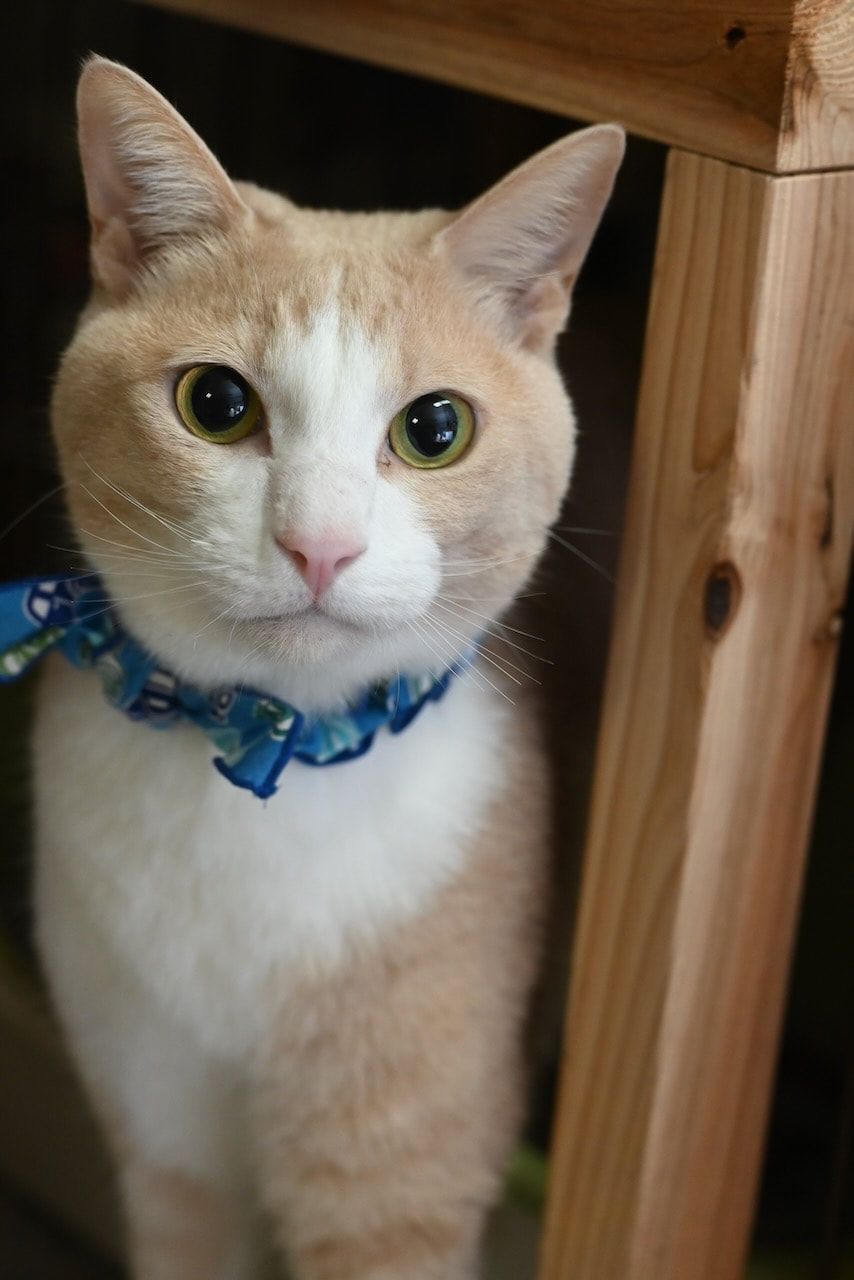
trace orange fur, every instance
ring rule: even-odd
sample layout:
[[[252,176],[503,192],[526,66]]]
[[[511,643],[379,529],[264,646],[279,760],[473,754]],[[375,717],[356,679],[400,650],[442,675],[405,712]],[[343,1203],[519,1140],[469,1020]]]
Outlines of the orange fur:
[[[41,843],[38,885],[41,948],[70,1041],[114,1144],[127,1206],[135,1280],[243,1280],[258,1273],[231,1134],[207,1141],[238,1086],[251,1115],[247,1162],[295,1280],[473,1280],[485,1214],[494,1200],[524,1110],[523,1034],[549,889],[548,772],[531,697],[515,688],[519,657],[497,622],[532,572],[570,476],[574,421],[552,354],[571,288],[620,161],[620,131],[603,126],[557,143],[462,213],[366,214],[309,211],[246,183],[234,184],[177,113],[134,74],[96,58],[84,69],[80,92],[81,146],[92,224],[93,295],[60,368],[53,403],[54,428],[72,521],[85,554],[103,577],[126,626],[165,663],[203,688],[244,682],[324,712],[398,668],[417,673],[449,665],[485,629],[481,663],[400,742],[339,770],[293,770],[266,814],[223,792],[195,738],[175,730],[159,745],[103,707],[83,675],[53,668],[40,705],[36,755]],[[263,430],[227,448],[193,436],[177,416],[173,389],[181,370],[203,362],[237,368],[264,404]],[[409,403],[435,388],[464,395],[478,420],[471,448],[443,470],[410,468],[388,445],[389,422]],[[357,524],[367,553],[340,575],[356,586],[329,609],[302,599],[276,537],[295,510],[311,533]],[[411,779],[420,768],[441,778],[429,806]],[[157,1036],[172,1066],[151,1066]],[[76,715],[90,732],[64,744]],[[297,955],[287,951],[290,929],[303,940]]]
[[[147,1280],[208,1280],[219,1273],[227,1259],[230,1242],[229,1205],[214,1188],[179,1171],[138,1166],[130,1162],[124,1169],[123,1188],[126,1198],[135,1208],[131,1241],[131,1258],[135,1273]]]

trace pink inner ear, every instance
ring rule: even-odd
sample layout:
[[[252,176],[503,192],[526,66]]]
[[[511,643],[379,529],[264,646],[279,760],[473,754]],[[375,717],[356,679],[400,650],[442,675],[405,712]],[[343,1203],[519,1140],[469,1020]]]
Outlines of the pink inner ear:
[[[109,113],[105,111],[98,97],[93,100],[81,102],[79,110],[79,146],[86,184],[87,197],[93,230],[109,222],[112,217],[124,215],[133,200],[133,191],[114,152],[114,131]]]
[[[135,241],[129,216],[133,195],[130,185],[124,178],[118,165],[110,154],[109,136],[104,136],[104,124],[85,117],[81,111],[80,128],[80,147],[84,170],[92,239],[91,250],[93,272],[101,284],[111,292],[119,294],[126,292],[131,283],[141,255]]]
[[[559,141],[518,168],[460,214],[436,238],[451,261],[476,286],[482,298],[494,309],[503,309],[504,322],[525,346],[540,346],[562,328],[568,310],[569,295],[609,197],[624,148],[624,132],[615,126],[596,126]]]
[[[78,91],[80,151],[93,234],[92,257],[96,277],[109,290],[127,291],[145,253],[181,236],[197,235],[247,216],[248,211],[225,172],[195,132],[160,94],[130,70],[97,58],[85,66]]]
[[[136,273],[140,257],[131,232],[127,224],[114,217],[99,225],[92,218],[92,245],[91,252],[93,273],[107,290],[118,295],[125,293],[130,286]]]

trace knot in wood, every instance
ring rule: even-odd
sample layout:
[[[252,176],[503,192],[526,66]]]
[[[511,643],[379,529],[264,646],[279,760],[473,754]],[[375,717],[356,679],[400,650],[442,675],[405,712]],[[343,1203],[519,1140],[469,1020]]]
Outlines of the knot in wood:
[[[741,594],[741,579],[735,566],[728,560],[714,565],[707,577],[704,596],[704,619],[706,630],[710,637],[716,640],[720,638],[730,626],[737,610]]]

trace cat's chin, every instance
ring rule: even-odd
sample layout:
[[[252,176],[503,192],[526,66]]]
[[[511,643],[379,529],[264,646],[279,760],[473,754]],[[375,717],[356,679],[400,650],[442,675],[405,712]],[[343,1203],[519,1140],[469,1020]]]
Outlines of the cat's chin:
[[[205,683],[244,683],[291,703],[307,714],[337,710],[376,682],[403,672],[415,676],[431,670],[437,673],[459,655],[449,654],[446,661],[440,660],[434,647],[426,650],[414,629],[404,620],[376,625],[345,624],[317,609],[303,614],[256,618],[244,624],[238,642],[206,655]]]
[[[333,617],[317,606],[313,605],[301,610],[264,615],[252,615],[242,620],[241,625],[243,629],[257,632],[260,639],[265,631],[280,637],[286,631],[319,629],[325,634],[331,629],[335,630],[356,631],[365,630],[358,623]]]
[[[350,645],[356,637],[371,638],[400,630],[406,626],[406,622],[377,619],[362,620],[332,613],[315,604],[297,611],[289,611],[276,614],[251,616],[241,621],[241,629],[245,637],[264,647],[266,642],[282,651],[286,645],[288,657],[315,659],[326,654],[318,652],[319,645],[326,651],[339,645]]]
[[[343,665],[358,672],[365,661],[369,666],[379,650],[389,653],[389,670],[370,671],[371,678],[393,673],[398,640],[412,632],[406,621],[398,620],[341,618],[318,607],[310,607],[302,611],[248,618],[240,624],[240,646],[233,646],[236,653],[241,647],[253,655],[252,666],[267,670],[270,675],[294,676],[302,673],[311,679],[318,672],[327,681],[336,666]]]

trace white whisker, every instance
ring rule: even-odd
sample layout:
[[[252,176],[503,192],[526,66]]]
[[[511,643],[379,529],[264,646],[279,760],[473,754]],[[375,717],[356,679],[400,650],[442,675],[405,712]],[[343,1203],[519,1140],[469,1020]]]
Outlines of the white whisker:
[[[226,648],[230,650],[233,640],[236,627],[241,620],[240,616],[236,615],[232,623],[227,641]]]
[[[102,475],[92,466],[84,456],[80,454],[81,459],[95,477],[120,497],[127,501],[137,508],[140,512],[149,516],[157,521],[166,528],[177,535],[192,543],[193,539],[190,533],[177,524],[160,515],[125,490]]]
[[[105,607],[92,613],[86,613],[87,620],[93,619],[114,610],[119,606],[141,599],[148,599],[158,596],[206,586],[204,582],[200,580],[174,588],[169,588],[159,591],[117,599],[103,600]],[[186,602],[191,604],[196,603],[204,597],[202,592],[198,596]]]
[[[456,646],[451,645],[451,653],[443,656],[435,646],[430,637],[425,631],[424,626],[429,620],[426,616],[422,616],[418,621],[408,620],[407,624],[419,638],[424,645],[433,653],[437,660],[440,670],[460,661],[463,655],[461,650]],[[485,678],[481,672],[477,672],[470,663],[460,670],[460,680],[470,679],[477,689],[483,692],[485,686],[480,681]],[[447,638],[439,635],[441,642],[447,645]]]
[[[467,603],[471,602],[498,603],[505,607],[508,603],[506,593],[499,596],[472,596],[467,594],[465,598],[454,597],[450,596],[442,596],[443,599],[452,601],[455,603]],[[548,592],[542,591],[522,594],[513,597],[514,601],[545,596]]]
[[[99,552],[99,561],[109,565],[118,566],[123,574],[140,573],[149,573],[154,574],[159,571],[164,571],[171,575],[198,572],[203,566],[198,563],[183,565],[145,555],[125,554],[121,552],[106,552]],[[82,553],[80,548],[68,547],[55,544],[47,544],[49,549],[80,558]],[[96,569],[89,561],[84,560],[79,567],[88,569],[90,575],[98,573]],[[126,568],[126,566],[142,566],[139,568]]]
[[[61,482],[57,485],[48,491],[29,505],[25,510],[16,517],[0,531],[0,540],[2,540],[20,524],[32,513],[42,505],[61,491],[65,486],[65,482]]]
[[[466,670],[472,677],[476,677],[478,681],[483,681],[495,692],[509,703],[515,706],[515,703],[512,697],[498,686],[494,682],[482,669],[476,668],[473,664],[469,664]],[[436,620],[426,615],[422,615],[421,622],[429,622],[435,629],[436,625]],[[478,686],[483,692],[483,686],[479,684]],[[441,632],[439,634],[441,638]]]
[[[510,625],[490,616],[468,608],[463,602],[451,597],[439,595],[436,602],[443,601],[445,607],[451,611],[462,610],[462,613],[487,622],[499,627],[502,631],[509,631],[544,644],[544,638]],[[529,656],[541,661],[549,661],[532,653],[520,645],[516,645],[505,636],[498,636],[506,643],[518,648]],[[456,610],[450,607],[456,605]]]
[[[197,631],[193,634],[192,639],[194,646],[201,635],[210,627],[232,612],[232,606],[228,605],[219,613],[214,616]],[[232,627],[232,635],[234,627]],[[237,620],[235,619],[235,626]]]
[[[126,569],[121,565],[117,571],[114,566],[110,571],[120,573],[122,580],[129,578],[157,579],[164,576],[164,568],[138,569]],[[97,576],[90,566],[73,564],[68,567],[76,571],[79,578]],[[169,570],[168,576],[185,575],[195,571],[189,568],[183,569]]]
[[[170,552],[166,555],[147,552],[144,547],[136,547],[113,540],[85,528],[81,528],[80,532],[86,536],[118,549],[131,553],[139,557],[145,557],[150,563],[172,564],[177,561],[189,564],[198,563],[190,557],[180,552]]]
[[[110,603],[116,605],[121,605],[139,600],[152,598],[168,594],[172,594],[185,591],[195,587],[202,587],[206,585],[203,579],[192,582],[131,596],[117,597],[101,601],[95,600],[94,603]]]
[[[119,517],[86,486],[81,483],[80,487],[113,519],[134,536],[139,538],[167,555],[179,555],[175,550],[153,540],[132,527]]]
[[[558,526],[553,527],[562,533],[572,533],[582,535],[594,535],[614,537],[619,535],[619,531],[586,527]]]
[[[581,560],[592,568],[609,582],[614,584],[614,577],[606,570],[594,560],[572,544],[572,543],[561,537],[554,531],[550,531],[548,536],[560,545],[574,554]]]
[[[478,655],[497,669],[506,677],[518,685],[522,686],[522,681],[503,665],[521,673],[525,677],[538,683],[530,674],[495,652],[474,639],[470,639],[462,633],[457,631],[442,619],[438,619],[429,613],[427,617],[438,627],[449,635],[454,637],[475,649]]]
[[[519,554],[488,560],[467,562],[461,561],[443,563],[442,572],[443,578],[448,578],[472,576],[477,573],[486,572],[505,565],[527,560],[531,561],[536,557],[537,551],[526,551]]]

